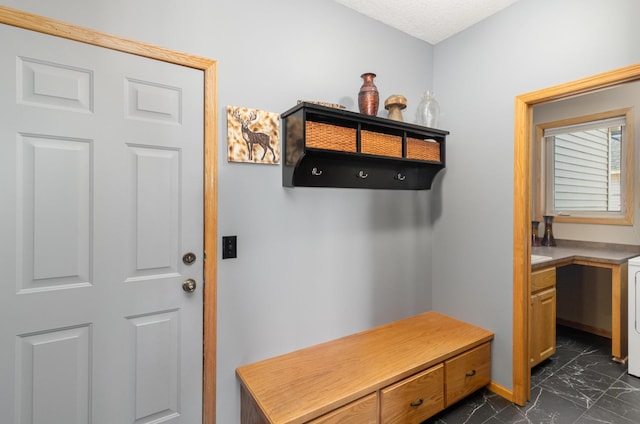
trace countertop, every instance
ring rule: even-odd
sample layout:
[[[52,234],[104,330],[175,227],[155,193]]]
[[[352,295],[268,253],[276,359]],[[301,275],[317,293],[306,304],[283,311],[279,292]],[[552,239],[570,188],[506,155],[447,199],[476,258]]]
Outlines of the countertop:
[[[630,259],[640,255],[640,246],[603,243],[587,242],[568,240],[556,240],[557,246],[551,247],[531,247],[531,254],[534,255],[550,257],[551,259],[538,262],[532,263],[531,270],[536,270],[554,266],[562,266],[577,260],[581,260],[606,264],[619,265],[625,263]]]

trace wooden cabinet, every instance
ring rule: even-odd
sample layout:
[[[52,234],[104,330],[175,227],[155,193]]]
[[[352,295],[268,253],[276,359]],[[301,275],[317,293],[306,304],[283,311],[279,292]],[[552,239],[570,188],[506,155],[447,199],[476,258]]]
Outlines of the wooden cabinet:
[[[283,125],[283,186],[338,187],[417,190],[429,189],[436,174],[445,167],[445,139],[449,132],[404,122],[366,115],[310,103],[302,103],[281,114]]]
[[[530,336],[530,363],[531,367],[535,366],[555,353],[556,345],[556,268],[550,268],[537,271],[532,273],[531,277]]]
[[[442,409],[490,382],[492,333],[488,331],[432,311],[304,349],[240,367],[236,371],[241,383],[241,419],[243,424],[352,424],[385,423],[419,424]]]

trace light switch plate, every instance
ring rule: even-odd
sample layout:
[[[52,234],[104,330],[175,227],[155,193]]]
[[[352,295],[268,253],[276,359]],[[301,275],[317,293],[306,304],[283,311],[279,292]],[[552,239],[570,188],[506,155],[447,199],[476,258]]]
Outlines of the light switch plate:
[[[222,259],[237,258],[237,236],[222,236]]]

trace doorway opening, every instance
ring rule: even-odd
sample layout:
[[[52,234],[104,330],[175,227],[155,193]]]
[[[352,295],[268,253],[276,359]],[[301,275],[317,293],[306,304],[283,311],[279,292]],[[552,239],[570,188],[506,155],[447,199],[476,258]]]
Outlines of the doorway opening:
[[[533,106],[542,104],[623,84],[640,79],[640,63],[582,79],[517,96],[515,100],[514,151],[514,177],[513,280],[513,394],[512,401],[522,406],[530,399],[530,386],[531,380],[529,354],[529,315],[531,252],[530,246],[531,232],[531,179]]]

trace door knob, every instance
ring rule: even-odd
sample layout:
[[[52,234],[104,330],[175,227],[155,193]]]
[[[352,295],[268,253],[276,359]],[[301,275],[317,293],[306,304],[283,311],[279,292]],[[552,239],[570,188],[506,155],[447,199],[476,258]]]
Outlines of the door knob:
[[[195,291],[196,287],[196,281],[192,279],[188,279],[183,282],[182,287],[185,292],[189,292],[190,293]]]

